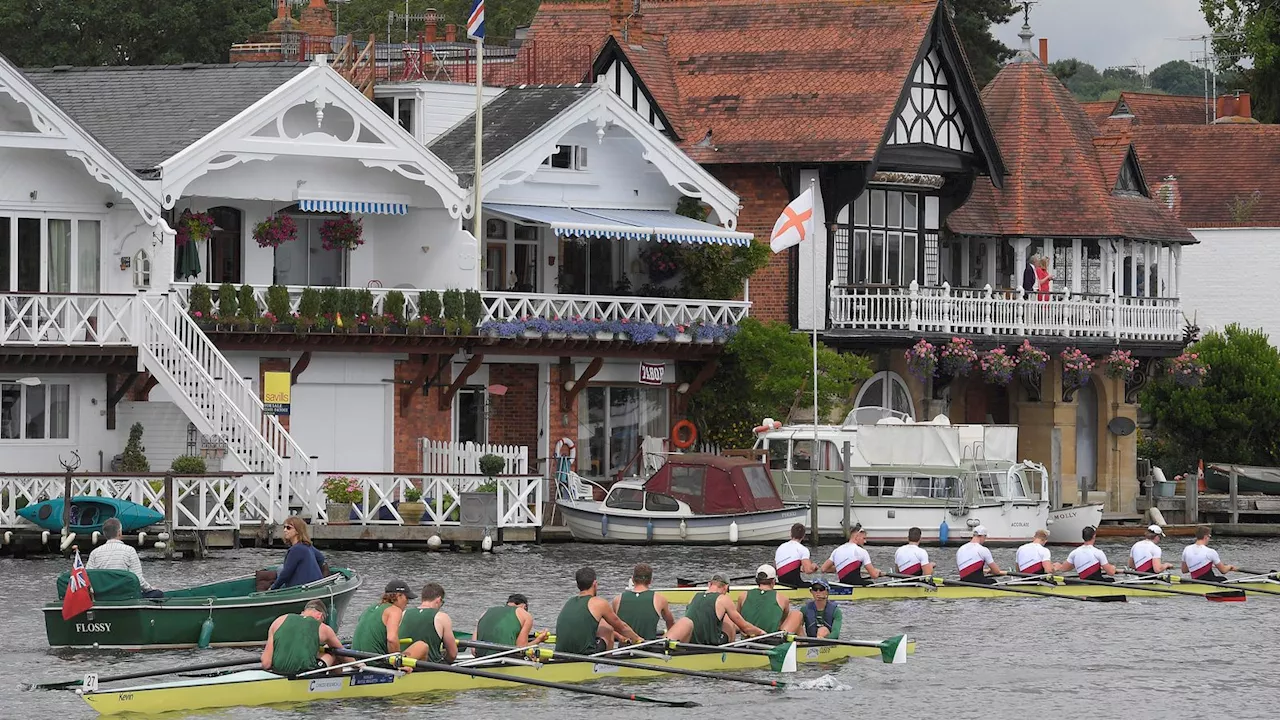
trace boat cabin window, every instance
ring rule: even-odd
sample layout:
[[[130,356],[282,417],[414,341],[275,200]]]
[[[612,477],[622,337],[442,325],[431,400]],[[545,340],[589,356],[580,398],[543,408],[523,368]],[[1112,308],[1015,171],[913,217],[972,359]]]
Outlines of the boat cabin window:
[[[816,467],[811,467],[811,460],[814,456],[814,441],[810,439],[806,440],[797,439],[792,441],[791,464],[793,470],[843,470],[841,451],[832,441],[819,441],[819,450]]]
[[[646,493],[645,498],[645,510],[659,512],[674,512],[679,510],[679,503],[673,498],[665,495],[653,493]]]
[[[867,488],[866,495],[870,497],[888,497],[894,495],[894,489],[900,479],[888,476],[868,476],[867,481]]]
[[[641,510],[644,506],[644,493],[642,489],[636,488],[613,488],[609,494],[605,504],[607,508],[626,510]]]
[[[683,494],[698,497],[703,495],[703,491],[706,468],[702,466],[671,465],[670,490],[673,494]]]
[[[757,466],[749,466],[742,469],[752,495],[757,498],[771,498],[775,496],[776,492],[773,485],[770,480],[767,472],[763,467]]]
[[[788,469],[788,449],[789,441],[781,439],[769,440],[767,449],[769,461],[769,468],[773,470],[784,470]]]
[[[1008,488],[1007,497],[1019,499],[1024,499],[1029,497],[1029,484],[1025,476],[1020,468],[1015,467],[1008,470]]]
[[[909,485],[906,489],[906,497],[933,498],[946,498],[952,496],[957,480],[956,478],[918,476],[908,479]]]

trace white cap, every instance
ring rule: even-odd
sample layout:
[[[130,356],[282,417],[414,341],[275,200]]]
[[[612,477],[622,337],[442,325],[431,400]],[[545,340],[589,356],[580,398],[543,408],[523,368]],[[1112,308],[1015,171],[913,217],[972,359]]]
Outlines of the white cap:
[[[1153,524],[1147,527],[1147,531],[1151,533],[1160,535],[1164,535],[1163,529],[1158,525]]]
[[[771,565],[765,564],[758,567],[756,573],[756,577],[763,575],[770,579],[777,580],[777,574],[775,568]]]
[[[972,530],[972,536],[984,536],[984,537],[988,535],[987,529],[983,525],[979,525]]]

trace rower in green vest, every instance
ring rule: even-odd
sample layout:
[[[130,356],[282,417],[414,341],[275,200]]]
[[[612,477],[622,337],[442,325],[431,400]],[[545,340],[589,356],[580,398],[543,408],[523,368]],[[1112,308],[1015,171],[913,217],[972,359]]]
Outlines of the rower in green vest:
[[[687,607],[686,615],[675,623],[666,633],[666,637],[679,642],[691,642],[697,644],[716,645],[726,643],[739,631],[751,638],[765,633],[761,629],[743,618],[732,600],[727,594],[729,584],[723,575],[717,574],[709,580],[707,591],[695,594]]]
[[[331,627],[324,623],[328,611],[322,600],[311,600],[301,613],[280,616],[271,625],[261,659],[262,668],[283,675],[291,675],[333,665],[335,661],[333,655],[325,651],[329,648],[339,648],[343,646]]]
[[[359,618],[353,634],[352,650],[383,655],[400,651],[399,638],[399,626],[408,601],[417,597],[405,582],[400,580],[393,580],[387,584],[378,603],[367,608]]]
[[[549,636],[549,632],[543,631],[533,636],[534,619],[528,609],[528,598],[519,592],[509,596],[505,605],[492,607],[486,610],[478,622],[474,640],[517,647],[544,642]],[[499,651],[476,648],[474,652],[478,658]]]
[[[457,656],[458,648],[454,635],[451,618],[441,610],[445,595],[444,589],[438,583],[428,583],[423,587],[421,595],[422,601],[419,607],[405,610],[398,631],[401,639],[408,639],[413,642],[403,651],[406,656],[419,660],[425,659],[433,663],[453,663]]]
[[[797,610],[792,610],[787,597],[778,593],[776,589],[777,574],[772,565],[764,564],[757,569],[756,578],[757,588],[739,593],[736,604],[743,617],[750,622],[768,633],[783,631],[790,633],[797,633],[803,624],[803,615]]]
[[[576,654],[587,654],[612,649],[615,634],[635,644],[644,641],[635,631],[619,618],[611,603],[597,596],[598,589],[596,572],[591,567],[584,567],[575,572],[575,580],[579,593],[566,602],[558,617],[556,628],[556,650]]]
[[[666,628],[671,628],[675,621],[668,601],[665,596],[650,589],[653,571],[650,565],[642,563],[634,566],[632,578],[632,588],[625,591],[613,600],[613,606],[619,617],[646,640],[653,640],[661,636],[656,628],[659,618],[664,620]]]

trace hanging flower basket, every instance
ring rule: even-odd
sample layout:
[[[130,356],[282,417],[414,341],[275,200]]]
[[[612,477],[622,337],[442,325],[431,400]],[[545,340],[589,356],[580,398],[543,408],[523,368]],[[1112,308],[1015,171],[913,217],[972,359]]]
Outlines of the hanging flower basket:
[[[1086,385],[1095,366],[1094,362],[1084,353],[1077,348],[1071,347],[1061,352],[1060,356],[1062,361],[1062,379],[1064,388],[1071,390],[1077,390]]]
[[[1199,354],[1185,352],[1171,362],[1169,372],[1176,384],[1185,387],[1196,387],[1202,384],[1210,369],[1209,365],[1199,358]]]
[[[1017,364],[1015,359],[1009,355],[1003,347],[998,347],[982,356],[980,360],[979,365],[984,379],[987,383],[1000,386],[1006,386],[1011,382]]]
[[[1029,341],[1025,340],[1015,353],[1016,366],[1018,374],[1027,379],[1039,377],[1047,365],[1049,355],[1044,351],[1034,346]]]
[[[1133,377],[1137,369],[1138,361],[1132,357],[1130,351],[1124,350],[1114,350],[1105,357],[1102,361],[1105,374],[1109,377],[1129,382]]]
[[[354,250],[364,243],[362,236],[362,219],[354,219],[347,213],[341,213],[339,217],[326,220],[321,224],[319,231],[323,250]]]
[[[922,339],[905,352],[908,373],[915,377],[922,382],[933,376],[937,368],[938,360],[936,348],[926,340]]]
[[[951,341],[941,347],[939,354],[939,368],[942,375],[956,377],[966,376],[978,361],[978,356],[971,341],[966,338],[954,337]]]
[[[272,215],[256,225],[253,233],[253,237],[260,247],[269,247],[274,248],[297,239],[297,225],[291,216],[286,214]]]
[[[190,242],[198,242],[208,239],[215,226],[215,222],[211,215],[206,213],[194,212],[188,209],[183,211],[178,220],[175,230],[175,245],[180,248]]]
[[[652,283],[661,283],[675,276],[678,271],[678,249],[667,243],[650,243],[650,247],[641,251],[640,258],[646,264],[649,278]]]

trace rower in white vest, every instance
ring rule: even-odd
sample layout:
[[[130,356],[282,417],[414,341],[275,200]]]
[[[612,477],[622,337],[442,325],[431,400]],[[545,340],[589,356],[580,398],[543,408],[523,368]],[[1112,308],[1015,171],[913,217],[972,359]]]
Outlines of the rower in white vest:
[[[1020,546],[1016,553],[1016,565],[1020,573],[1037,574],[1051,574],[1059,568],[1058,564],[1052,562],[1050,552],[1046,545],[1050,532],[1044,529],[1039,529],[1035,533],[1032,541]]]
[[[1205,525],[1197,526],[1195,542],[1184,549],[1182,557],[1182,571],[1190,574],[1193,579],[1209,582],[1226,582],[1227,578],[1213,573],[1215,569],[1224,574],[1238,570],[1236,566],[1223,563],[1218,553],[1207,545],[1211,536],[1210,526]]]
[[[1161,573],[1174,567],[1173,563],[1165,563],[1161,560],[1162,550],[1157,543],[1165,534],[1159,525],[1152,524],[1147,528],[1144,539],[1140,540],[1132,546],[1127,566],[1142,573]]]
[[[1108,562],[1105,553],[1094,546],[1096,528],[1087,525],[1082,532],[1083,544],[1077,547],[1068,555],[1067,559],[1059,568],[1064,571],[1075,570],[1079,579],[1106,582],[1113,582],[1116,571],[1116,567]]]
[[[844,584],[862,586],[870,584],[870,579],[878,578],[882,573],[872,565],[870,556],[863,546],[866,541],[866,533],[859,522],[851,528],[848,542],[836,548],[819,569],[824,573],[835,571],[840,582]],[[863,569],[868,574],[863,576]]]
[[[990,551],[984,545],[988,533],[984,526],[979,525],[973,529],[971,541],[959,548],[956,555],[956,560],[961,582],[988,584],[995,584],[994,577],[1008,574],[995,563]]]
[[[908,533],[908,543],[898,548],[895,554],[894,564],[899,574],[915,576],[932,576],[934,569],[933,565],[929,560],[928,553],[919,544],[923,534],[919,527],[911,527]]]
[[[803,523],[796,523],[791,527],[789,540],[778,547],[775,553],[775,566],[779,584],[793,588],[807,587],[809,583],[802,578],[801,573],[815,573],[818,569],[816,564],[811,561],[809,549],[802,544],[807,531]]]

